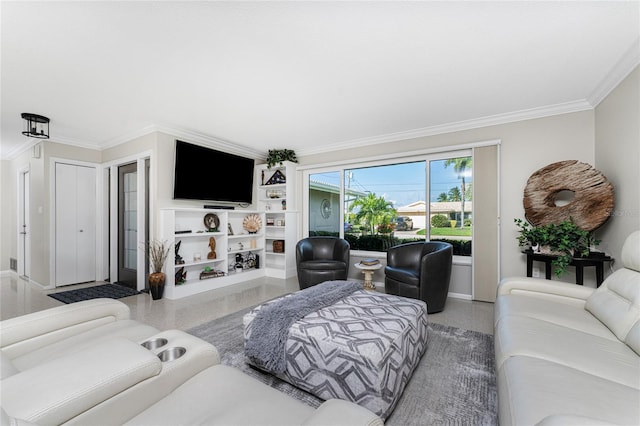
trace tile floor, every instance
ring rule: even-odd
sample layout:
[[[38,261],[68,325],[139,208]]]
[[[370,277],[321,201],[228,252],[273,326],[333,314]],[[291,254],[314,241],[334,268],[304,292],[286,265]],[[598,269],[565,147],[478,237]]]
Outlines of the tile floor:
[[[175,300],[163,299],[155,301],[146,293],[119,299],[131,307],[131,317],[160,329],[178,329],[185,330],[208,321],[237,311],[287,293],[298,290],[298,285],[296,277],[285,280],[265,277]],[[0,319],[6,319],[64,304],[46,295],[53,292],[59,292],[97,284],[96,283],[68,286],[54,290],[43,290],[40,286],[33,284],[13,274],[4,274],[0,279]],[[429,321],[490,334],[493,332],[493,303],[469,301],[450,297],[443,312],[429,315]]]

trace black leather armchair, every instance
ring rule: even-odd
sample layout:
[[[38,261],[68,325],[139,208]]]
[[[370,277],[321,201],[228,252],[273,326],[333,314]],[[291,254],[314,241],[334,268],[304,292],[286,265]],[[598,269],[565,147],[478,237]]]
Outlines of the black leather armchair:
[[[346,280],[349,268],[350,246],[346,240],[335,237],[322,237],[318,236],[305,238],[299,241],[296,245],[296,252],[297,272],[300,290],[329,280]]]
[[[441,312],[444,308],[448,293],[450,281],[452,265],[453,248],[451,244],[443,242],[416,242],[401,244],[387,250],[387,265],[385,269],[385,293],[422,300],[426,302],[428,313]]]

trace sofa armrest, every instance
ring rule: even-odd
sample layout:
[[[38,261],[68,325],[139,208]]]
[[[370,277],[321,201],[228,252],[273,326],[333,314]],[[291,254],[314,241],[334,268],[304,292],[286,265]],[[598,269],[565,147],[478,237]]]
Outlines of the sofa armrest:
[[[73,424],[82,425],[121,425],[170,394],[190,379],[212,366],[220,364],[220,357],[217,348],[211,344],[199,338],[179,330],[165,330],[141,342],[141,348],[148,343],[157,343],[147,351],[162,360],[162,369],[160,373],[138,383],[86,411],[72,420]],[[170,353],[175,349],[181,350],[173,354],[178,358],[164,358],[163,354]]]
[[[8,349],[13,352],[26,352],[34,350],[107,323],[128,319],[130,315],[130,309],[126,304],[112,299],[103,298],[84,301],[56,307],[9,319],[0,322],[0,348],[4,351]]]
[[[525,277],[510,277],[502,280],[497,289],[497,295],[516,294],[525,294],[538,297],[562,299],[566,301],[573,299],[574,301],[584,303],[586,300],[595,290],[594,288],[584,287],[580,285],[557,281]]]
[[[353,403],[347,401],[336,399],[330,399],[321,404],[316,410],[311,417],[304,421],[303,426],[323,426],[327,425],[338,426],[383,426],[384,422],[381,418],[365,408]]]
[[[158,375],[163,369],[162,363],[158,356],[140,345],[123,338],[114,338],[97,343],[93,346],[39,365],[12,376],[2,381],[2,407],[9,416],[38,424],[62,424],[139,383]]]

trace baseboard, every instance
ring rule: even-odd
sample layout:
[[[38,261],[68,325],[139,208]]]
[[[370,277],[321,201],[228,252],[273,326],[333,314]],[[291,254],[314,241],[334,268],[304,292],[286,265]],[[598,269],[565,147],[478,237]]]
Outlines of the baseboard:
[[[469,301],[473,300],[471,295],[467,294],[459,293],[448,292],[448,297],[465,300],[469,300]],[[385,292],[385,290],[384,281],[380,282],[378,282],[374,281],[373,283],[375,286],[376,291]],[[362,282],[364,281],[362,280],[357,280]]]
[[[468,294],[456,293],[449,292],[448,295],[448,297],[459,299],[468,300],[472,300],[472,296]]]

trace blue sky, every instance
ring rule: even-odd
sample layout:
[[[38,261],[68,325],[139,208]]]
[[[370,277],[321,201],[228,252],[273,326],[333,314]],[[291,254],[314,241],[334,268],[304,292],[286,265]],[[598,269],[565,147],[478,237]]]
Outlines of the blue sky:
[[[392,201],[395,207],[403,206],[413,202],[425,199],[425,167],[424,162],[417,162],[360,169],[352,169],[351,179],[345,179],[345,186],[364,192],[370,191],[378,196],[384,196],[386,200]],[[442,192],[446,193],[453,187],[459,187],[461,183],[452,166],[444,168],[444,160],[431,161],[431,201],[436,201],[438,196]],[[330,183],[339,184],[337,173],[332,174],[321,174],[320,180]],[[471,177],[466,177],[465,181],[471,184]]]

